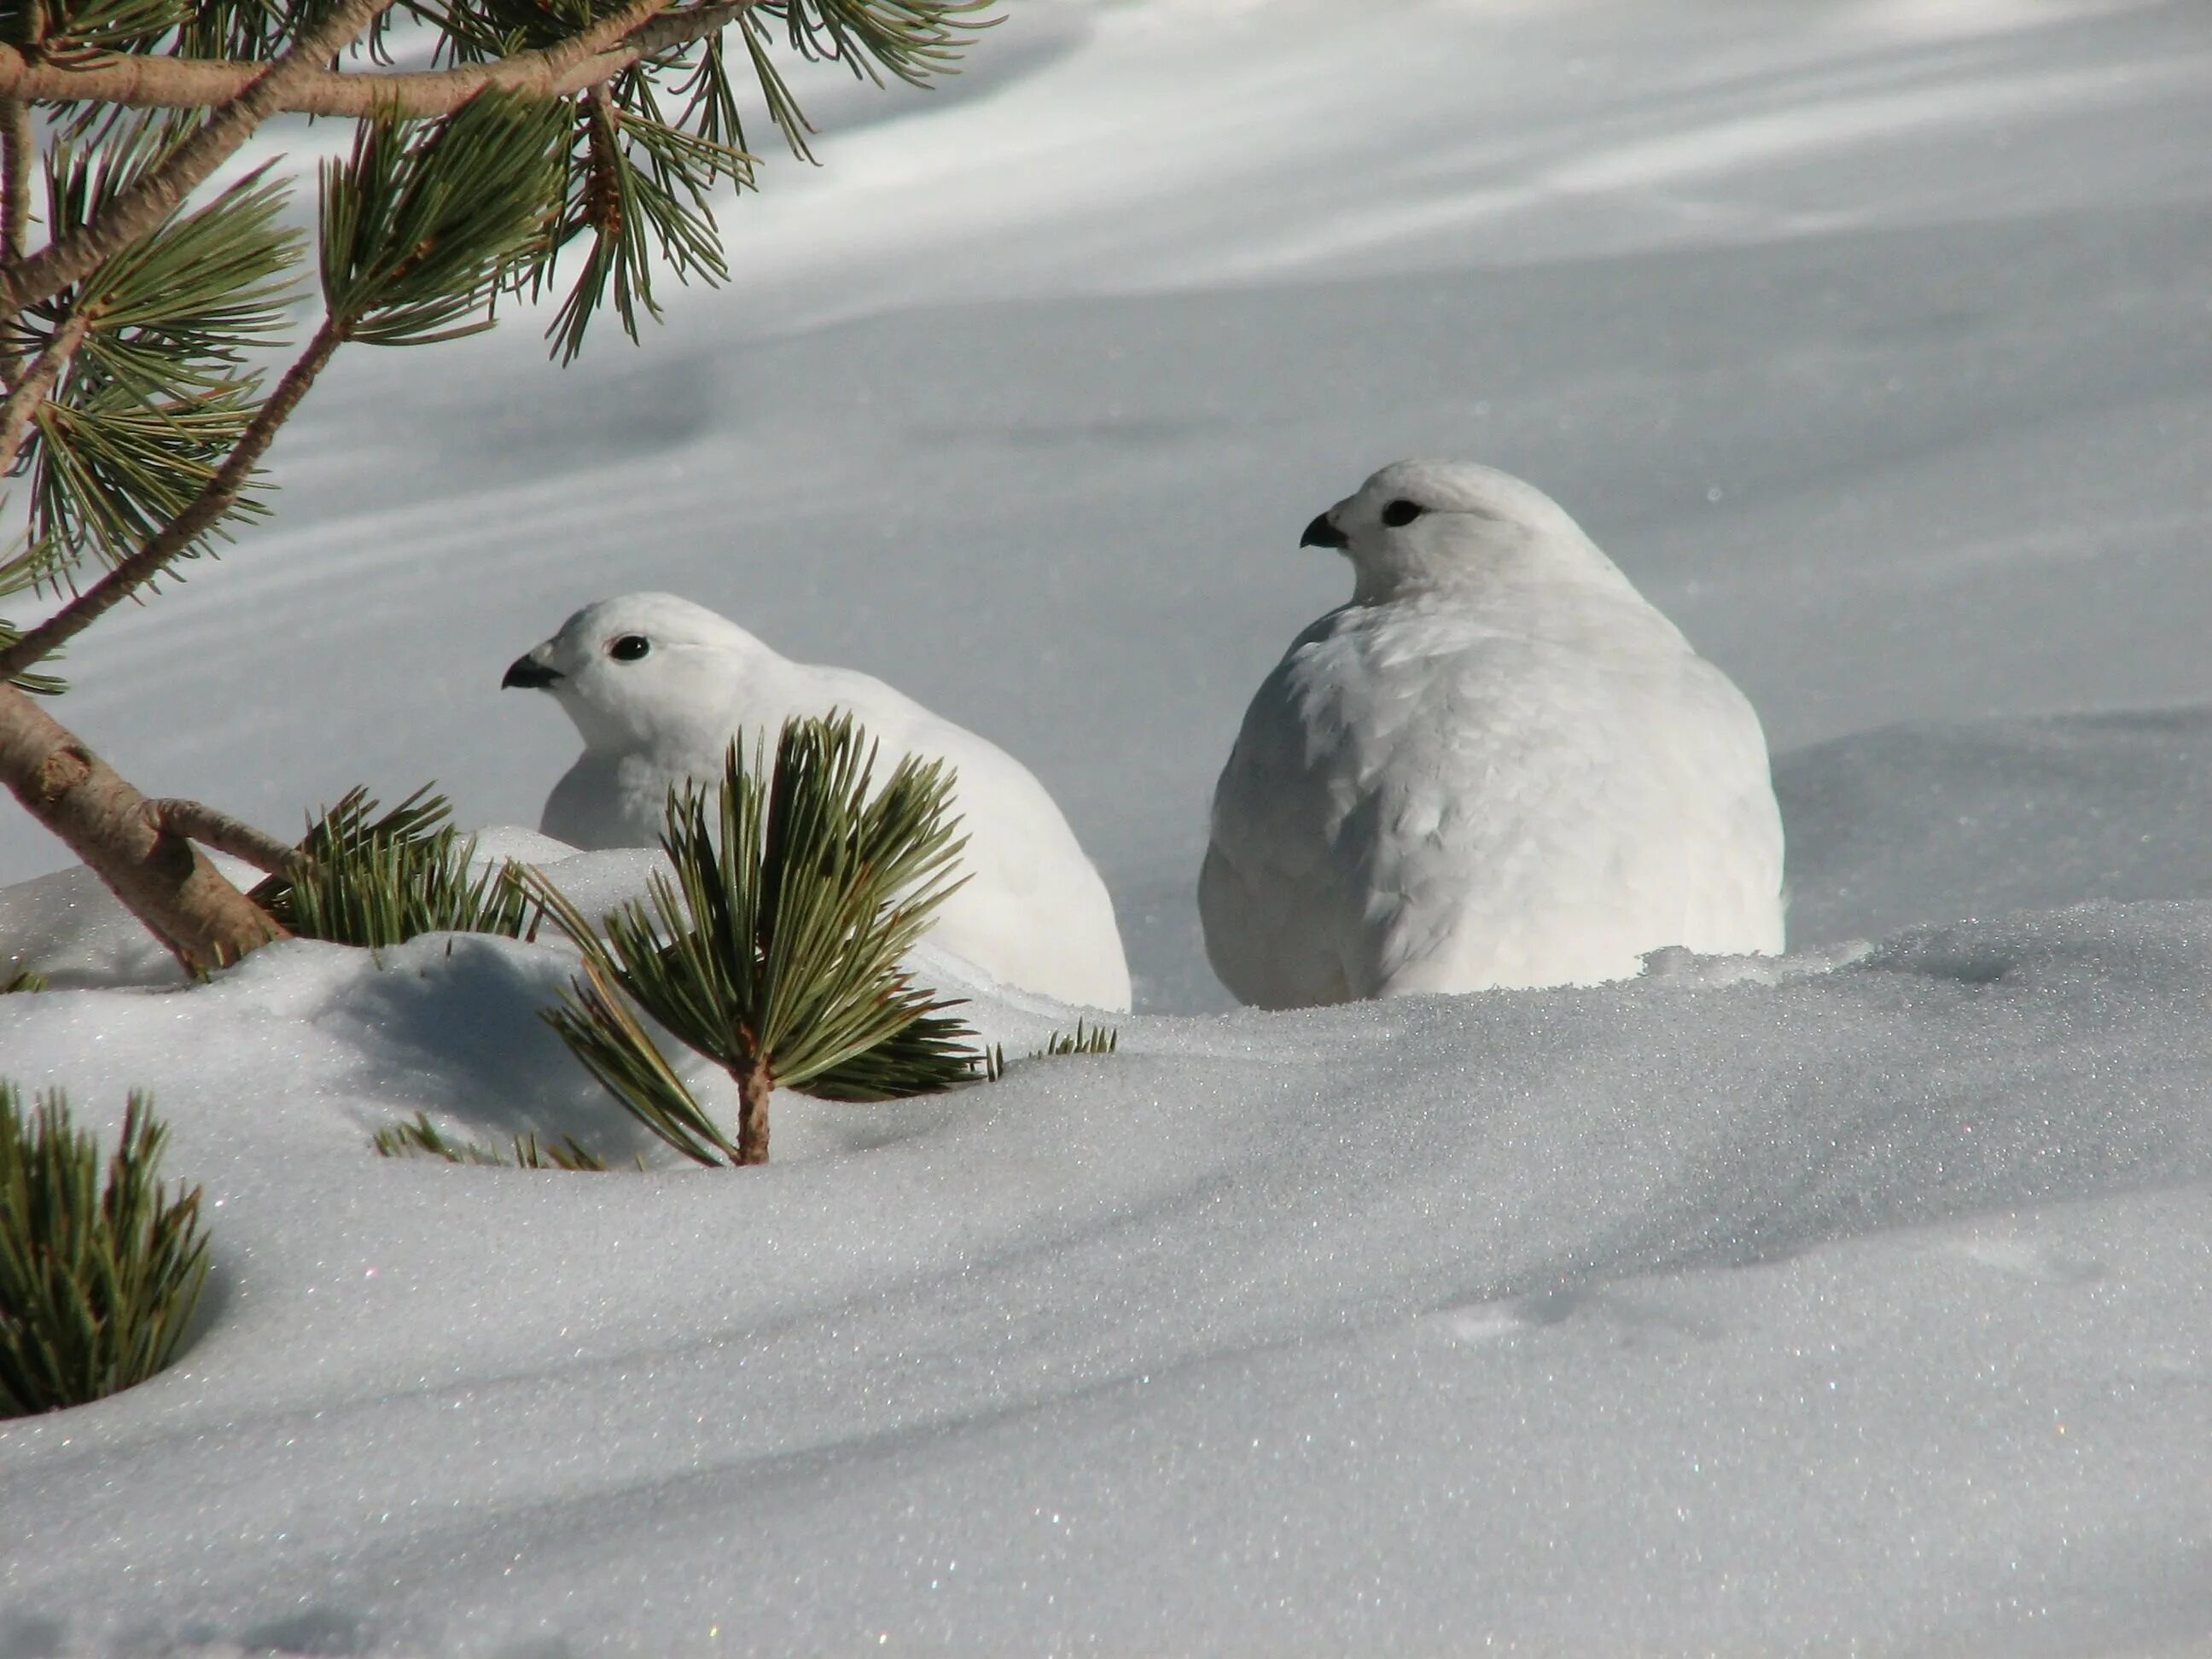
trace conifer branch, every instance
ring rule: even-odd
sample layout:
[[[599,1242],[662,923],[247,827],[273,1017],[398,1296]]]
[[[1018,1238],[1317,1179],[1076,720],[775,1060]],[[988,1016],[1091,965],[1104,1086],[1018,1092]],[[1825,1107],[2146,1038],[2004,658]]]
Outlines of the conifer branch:
[[[0,778],[33,817],[96,871],[116,896],[191,971],[210,971],[287,933],[286,930],[231,885],[189,840],[160,828],[147,817],[144,799],[87,745],[43,713],[32,699],[10,684],[0,683]]]
[[[261,456],[344,338],[337,322],[328,318],[258,410],[234,449],[194,501],[149,540],[62,609],[0,652],[0,679],[11,679],[57,650],[101,616],[164,572],[235,505]]]
[[[622,12],[568,40],[493,62],[427,71],[366,73],[320,69],[292,81],[276,112],[358,118],[382,112],[413,119],[447,115],[488,88],[548,97],[574,93],[603,82],[644,58],[693,43],[726,26],[762,0],[732,0],[664,13],[665,0],[635,0]],[[251,86],[266,66],[251,62],[129,54],[82,64],[28,59],[16,49],[0,44],[0,92],[45,101],[93,101],[138,108],[198,108],[226,103]]]
[[[0,264],[11,266],[21,259],[27,241],[35,138],[29,103],[20,97],[0,95]],[[0,382],[12,389],[22,360],[16,337],[17,313],[12,310],[0,319]]]
[[[11,95],[0,98],[0,270],[11,270],[22,260],[27,245],[34,161],[37,152],[36,134],[30,100]],[[9,305],[0,310],[0,382],[12,389],[21,366],[19,307]],[[35,49],[45,37],[46,9],[42,3],[25,8],[23,43]]]
[[[248,82],[236,95],[216,106],[210,119],[156,167],[116,201],[111,210],[67,237],[58,238],[35,255],[0,264],[0,316],[11,316],[60,292],[154,229],[244,143],[264,120],[284,109],[294,89],[318,73],[396,0],[342,0],[326,19],[301,39],[292,50]]]
[[[92,325],[89,312],[78,309],[58,328],[27,369],[11,385],[4,405],[0,405],[0,476],[4,476],[13,465],[40,404],[45,402]]]
[[[180,798],[147,800],[144,810],[149,823],[157,830],[182,836],[245,861],[268,874],[289,876],[301,869],[306,861],[300,849],[203,803]]]
[[[0,97],[0,149],[4,149],[4,165],[0,165],[0,258],[13,261],[21,258],[27,244],[35,140],[28,101],[18,96]]]

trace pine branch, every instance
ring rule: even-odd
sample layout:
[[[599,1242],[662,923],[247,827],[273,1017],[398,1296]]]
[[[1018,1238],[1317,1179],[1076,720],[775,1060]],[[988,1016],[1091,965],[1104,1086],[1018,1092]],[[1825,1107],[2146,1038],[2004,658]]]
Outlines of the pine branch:
[[[426,344],[489,328],[489,302],[515,270],[541,256],[559,200],[561,173],[556,153],[568,129],[563,104],[495,91],[483,94],[444,122],[411,125],[380,117],[361,124],[349,160],[323,164],[321,272],[326,304],[346,338],[386,345]]]
[[[87,311],[76,310],[55,331],[26,373],[10,388],[4,406],[0,406],[0,477],[12,467],[32,427],[33,418],[49,395],[64,368],[90,329],[91,317]]]
[[[216,107],[208,121],[95,222],[52,242],[34,256],[0,265],[0,318],[15,314],[58,293],[150,232],[239,149],[267,118],[283,110],[294,88],[317,73],[396,0],[342,0],[319,26],[303,35],[290,52],[258,74],[235,95]],[[13,90],[0,78],[0,90]]]
[[[0,257],[11,261],[21,258],[27,242],[33,163],[36,146],[30,106],[27,100],[10,95],[0,99],[0,142],[5,148],[4,197],[0,197]]]
[[[644,59],[689,45],[726,26],[763,0],[731,0],[663,13],[664,0],[635,0],[615,16],[560,45],[518,53],[500,61],[428,71],[367,73],[321,70],[297,79],[276,112],[356,118],[383,112],[413,119],[450,114],[486,88],[544,97],[566,95],[599,84]],[[236,98],[265,67],[251,62],[130,55],[83,65],[28,60],[10,46],[0,46],[0,92],[46,101],[95,101],[133,107],[205,108]]]
[[[0,98],[0,271],[20,264],[27,246],[33,164],[37,151],[36,131],[30,100],[10,95]],[[11,389],[21,369],[20,307],[9,305],[0,310],[0,380]],[[22,31],[22,44],[36,49],[45,34],[46,6],[39,3],[24,7],[18,23]]]
[[[94,869],[118,897],[192,972],[210,971],[285,934],[285,930],[224,880],[218,870],[185,838],[159,830],[145,813],[145,799],[88,746],[38,708],[32,699],[12,685],[0,681],[0,778],[33,817]]]
[[[144,809],[149,823],[155,830],[186,838],[237,858],[269,874],[292,875],[305,863],[299,849],[203,803],[179,798],[147,800]]]
[[[0,97],[0,264],[13,265],[22,258],[28,235],[33,167],[36,143],[30,105],[27,100],[11,95]],[[12,389],[22,360],[15,337],[18,313],[12,311],[0,318],[0,382]]]
[[[256,415],[234,448],[194,501],[153,538],[64,607],[0,652],[0,679],[11,679],[54,652],[104,614],[161,574],[236,504],[253,470],[279,428],[306,393],[344,337],[328,318]]]

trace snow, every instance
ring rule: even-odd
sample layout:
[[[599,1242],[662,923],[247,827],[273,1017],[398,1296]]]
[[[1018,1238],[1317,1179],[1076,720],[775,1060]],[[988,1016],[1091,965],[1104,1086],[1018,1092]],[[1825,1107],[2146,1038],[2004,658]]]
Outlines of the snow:
[[[282,826],[358,781],[392,798],[434,775],[467,823],[526,821],[573,752],[565,721],[496,690],[501,667],[580,602],[634,586],[685,592],[797,657],[864,666],[1019,756],[1052,789],[1114,890],[1139,987],[1117,1055],[1016,1064],[1000,1085],[888,1107],[779,1101],[769,1169],[694,1172],[639,1141],[537,1019],[567,972],[555,948],[432,938],[370,957],[291,943],[188,993],[155,990],[79,882],[0,897],[0,937],[70,939],[92,987],[0,999],[0,1071],[112,1128],[130,1085],[151,1086],[173,1127],[172,1172],[206,1186],[217,1267],[202,1327],[176,1369],[95,1407],[0,1425],[0,1654],[929,1652],[2202,1652],[2212,1650],[2212,770],[2206,183],[2212,40],[2192,0],[1889,0],[1862,5],[1025,0],[951,95],[829,98],[822,171],[772,164],[764,198],[732,209],[732,290],[681,296],[639,351],[607,339],[557,379],[527,318],[437,354],[343,354],[278,451],[279,513],[178,590],[84,636],[62,714],[134,780]],[[1664,957],[1638,982],[1275,1014],[1219,1012],[1191,903],[1208,790],[1253,686],[1345,576],[1297,531],[1368,465],[1443,449],[1508,467],[1554,495],[1757,705],[1777,750],[1797,953],[1777,963]],[[475,1139],[570,1132],[647,1170],[574,1176],[375,1159],[368,1133],[419,1109]],[[1013,1054],[1072,1018],[929,963]],[[635,887],[650,855],[556,861],[589,907]],[[19,816],[0,817],[0,880],[54,871],[64,855]]]

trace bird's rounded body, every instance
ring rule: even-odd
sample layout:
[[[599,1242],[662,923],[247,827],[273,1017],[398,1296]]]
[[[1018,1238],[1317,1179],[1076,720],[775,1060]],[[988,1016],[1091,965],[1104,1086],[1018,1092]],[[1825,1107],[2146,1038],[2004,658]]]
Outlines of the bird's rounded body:
[[[637,593],[588,607],[509,670],[509,683],[539,685],[556,695],[585,737],[585,751],[550,791],[540,821],[542,832],[582,848],[656,844],[662,832],[666,794],[672,783],[719,781],[728,743],[770,742],[787,719],[849,713],[879,749],[878,781],[903,755],[947,762],[955,774],[951,806],[966,843],[959,860],[965,882],[940,908],[930,939],[1006,983],[1074,1003],[1119,1010],[1130,1006],[1130,982],[1109,896],[1050,794],[1024,765],[984,738],[940,717],[878,679],[851,670],[792,662],[727,619],[673,596]],[[607,647],[626,638],[647,641],[647,654],[630,663],[614,659]]]
[[[1380,486],[1390,501],[1447,471],[1477,487],[1468,507],[1436,507],[1436,518],[1466,514],[1464,559],[1425,559],[1415,571],[1361,570],[1360,594],[1302,633],[1255,696],[1218,786],[1199,898],[1210,959],[1241,1000],[1278,1008],[1407,994],[1608,981],[1637,974],[1644,952],[1672,945],[1713,953],[1776,952],[1783,947],[1782,836],[1761,728],[1748,702],[1538,491],[1484,469],[1424,465]],[[1536,521],[1526,526],[1492,514],[1499,499]]]

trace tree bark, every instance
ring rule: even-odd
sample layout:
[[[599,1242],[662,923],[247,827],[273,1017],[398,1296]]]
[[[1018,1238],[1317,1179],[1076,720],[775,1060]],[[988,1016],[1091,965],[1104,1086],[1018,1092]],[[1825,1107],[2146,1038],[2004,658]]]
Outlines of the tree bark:
[[[0,260],[11,264],[23,258],[30,220],[32,181],[35,153],[35,136],[29,103],[17,96],[0,96]],[[21,368],[21,354],[15,332],[19,313],[11,310],[0,317],[0,383],[13,388]]]
[[[756,1060],[738,1077],[740,1096],[740,1108],[737,1164],[741,1165],[765,1164],[769,1161],[769,1103],[774,1085],[773,1074],[765,1060]]]
[[[0,370],[8,374],[8,393],[4,405],[0,405],[0,476],[11,470],[38,411],[49,397],[62,372],[88,332],[92,319],[84,311],[76,311],[59,326],[27,370],[21,369],[20,357],[0,362]]]
[[[282,110],[292,88],[316,74],[397,0],[341,0],[319,26],[302,35],[291,51],[269,65],[256,65],[256,75],[236,96],[216,108],[208,121],[151,173],[122,192],[94,222],[52,242],[38,253],[0,264],[0,314],[13,315],[57,294],[155,228],[246,142],[265,119]]]
[[[287,844],[251,825],[198,801],[172,798],[147,802],[149,819],[161,829],[244,861],[268,874],[295,878],[311,866],[310,862],[296,846]]]
[[[602,82],[649,56],[696,41],[725,27],[761,0],[732,0],[661,12],[662,0],[643,0],[568,41],[489,63],[422,71],[374,72],[319,70],[295,77],[275,107],[281,112],[360,118],[383,112],[413,119],[449,114],[488,88],[543,96],[565,95]],[[70,64],[36,59],[0,43],[0,93],[47,101],[98,101],[132,107],[210,107],[238,98],[267,68],[259,63],[126,53]]]
[[[151,803],[21,690],[0,682],[0,778],[32,815],[70,848],[191,972],[210,971],[287,933],[228,882],[192,842],[167,825]]]

